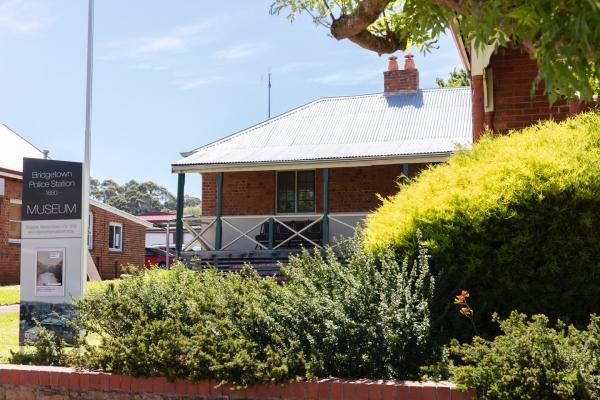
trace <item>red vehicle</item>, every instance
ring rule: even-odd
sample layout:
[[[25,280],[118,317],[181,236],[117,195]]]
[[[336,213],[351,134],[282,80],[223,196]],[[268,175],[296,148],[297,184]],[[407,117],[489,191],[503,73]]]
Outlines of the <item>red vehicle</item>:
[[[147,247],[145,250],[145,259],[144,266],[149,269],[152,266],[157,266],[161,269],[167,269],[166,250],[164,246],[160,247]],[[175,258],[175,254],[172,250],[169,253],[169,262],[169,268]]]

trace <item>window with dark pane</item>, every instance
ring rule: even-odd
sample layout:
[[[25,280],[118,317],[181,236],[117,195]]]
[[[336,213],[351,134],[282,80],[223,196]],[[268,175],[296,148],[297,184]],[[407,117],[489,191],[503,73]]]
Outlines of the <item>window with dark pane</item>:
[[[121,251],[122,247],[122,224],[110,222],[109,225],[109,250],[114,251]]]
[[[295,212],[295,171],[287,171],[283,172],[278,172],[277,179],[277,213],[291,213]]]
[[[297,174],[297,212],[315,212],[315,171],[298,171]]]

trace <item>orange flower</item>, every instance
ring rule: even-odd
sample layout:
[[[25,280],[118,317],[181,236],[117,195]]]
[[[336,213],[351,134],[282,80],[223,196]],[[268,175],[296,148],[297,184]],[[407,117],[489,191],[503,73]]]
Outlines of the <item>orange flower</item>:
[[[454,303],[457,304],[466,304],[466,298],[469,297],[469,293],[467,291],[463,290],[462,290],[460,294],[455,297]]]
[[[466,317],[470,317],[471,313],[470,309],[466,307],[462,307],[460,311],[460,313]]]

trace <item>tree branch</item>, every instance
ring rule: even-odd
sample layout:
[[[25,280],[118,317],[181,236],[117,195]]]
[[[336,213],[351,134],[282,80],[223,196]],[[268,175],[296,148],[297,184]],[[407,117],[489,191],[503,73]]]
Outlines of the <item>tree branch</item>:
[[[374,51],[380,55],[387,53],[393,53],[399,50],[404,51],[406,48],[406,41],[400,41],[394,37],[388,36],[383,37],[377,36],[366,30],[365,30],[347,39],[368,50]]]
[[[349,39],[359,34],[364,34],[369,26],[378,19],[383,11],[392,0],[362,0],[353,13],[347,15],[343,15],[332,23],[331,30],[330,30],[333,37],[339,40],[344,39]]]

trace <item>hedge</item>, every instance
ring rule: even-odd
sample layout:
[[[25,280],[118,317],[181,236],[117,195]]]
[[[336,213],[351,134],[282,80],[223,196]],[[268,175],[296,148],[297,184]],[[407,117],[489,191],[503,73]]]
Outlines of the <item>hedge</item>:
[[[428,169],[396,194],[384,200],[382,206],[368,218],[365,234],[366,247],[377,249],[393,244],[400,253],[415,251],[415,231],[421,230],[432,255],[432,268],[437,278],[437,290],[433,313],[438,317],[436,323],[443,337],[456,336],[463,338],[470,337],[469,322],[459,316],[452,302],[454,295],[464,288],[471,293],[470,301],[475,311],[476,326],[484,333],[498,333],[491,323],[490,315],[496,310],[503,319],[514,309],[529,314],[544,313],[554,320],[558,318],[584,326],[592,313],[600,311],[600,112],[595,111],[558,123],[549,121],[503,136],[487,135],[469,151],[460,151],[443,164]]]
[[[372,253],[363,251],[362,242],[357,239],[343,243],[342,250],[346,256],[342,264],[330,247],[323,256],[320,251],[302,253],[292,257],[284,271],[286,282],[279,282],[274,278],[262,278],[248,266],[239,273],[222,273],[214,268],[195,273],[178,263],[171,271],[142,270],[116,284],[112,283],[102,290],[92,292],[75,303],[80,319],[75,322],[88,336],[76,364],[86,368],[128,375],[161,376],[196,380],[209,379],[241,387],[263,382],[282,382],[332,376],[347,378],[406,379],[419,377],[420,366],[437,360],[436,348],[431,345],[430,325],[430,306],[435,285],[429,271],[427,251],[423,246],[412,263],[408,258],[397,260],[393,249],[387,249],[378,258]],[[62,355],[63,351],[50,341],[37,353]],[[54,363],[63,363],[63,357],[55,357]]]

